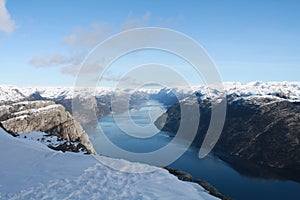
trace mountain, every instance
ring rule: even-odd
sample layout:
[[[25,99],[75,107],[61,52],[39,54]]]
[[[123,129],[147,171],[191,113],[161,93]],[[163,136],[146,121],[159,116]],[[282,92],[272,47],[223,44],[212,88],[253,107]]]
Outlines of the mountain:
[[[26,99],[26,95],[25,95],[17,88],[13,86],[0,86],[0,105],[1,105],[6,102],[13,102],[20,101],[24,99]]]
[[[176,133],[180,120],[180,106],[178,102],[189,104],[189,103],[198,104],[201,112],[201,117],[197,135],[194,144],[200,146],[205,135],[210,121],[211,113],[211,105],[218,102],[221,96],[225,93],[227,101],[227,115],[224,128],[220,139],[216,146],[216,150],[240,158],[253,161],[260,164],[276,168],[299,169],[299,120],[300,82],[263,82],[258,81],[249,83],[229,82],[224,82],[224,92],[216,90],[204,85],[194,86],[191,88],[164,88],[160,90],[115,91],[108,88],[97,88],[95,92],[95,97],[81,96],[73,95],[73,88],[65,87],[15,88],[11,86],[0,86],[0,94],[2,102],[9,101],[18,101],[25,98],[33,100],[51,100],[62,105],[72,114],[72,96],[77,101],[81,102],[82,109],[89,108],[88,110],[92,108],[96,110],[96,117],[100,118],[111,113],[111,102],[113,98],[118,98],[117,109],[121,113],[126,107],[126,96],[130,94],[130,107],[134,107],[142,101],[152,99],[157,100],[167,106],[168,110],[164,117],[166,117],[166,124],[162,124],[162,118],[158,119],[156,124],[164,130]],[[89,113],[82,115],[79,121],[85,128],[91,126],[89,117]]]
[[[287,83],[289,82],[277,83],[252,82],[247,84],[233,83],[225,83],[225,87],[227,102],[227,108],[225,124],[221,136],[214,149],[214,152],[224,159],[238,158],[248,160],[261,165],[273,168],[295,171],[299,174],[300,168],[300,83]],[[198,104],[201,116],[196,137],[194,141],[194,145],[201,146],[210,122],[212,104],[217,103],[221,93],[217,91],[211,91],[206,87],[202,87],[193,94],[170,107],[165,114],[156,121],[156,125],[161,129],[176,134],[181,120],[180,111],[180,105]],[[293,177],[300,181],[299,177]]]
[[[239,82],[223,82],[225,92],[228,96],[245,98],[249,98],[254,96],[267,97],[275,97],[292,100],[299,100],[300,96],[300,82],[266,82],[256,81],[243,84]],[[219,96],[219,91],[211,89],[205,85],[199,85],[189,88],[185,87],[156,89],[151,90],[142,88],[134,91],[126,90],[122,91],[118,90],[114,90],[114,88],[96,88],[96,90],[92,92],[98,100],[104,97],[111,97],[121,93],[132,93],[134,97],[133,99],[146,99],[144,98],[156,99],[160,101],[166,101],[167,104],[172,104],[177,102],[172,98],[176,97],[179,101],[189,96],[194,92],[198,92],[202,99],[212,99]],[[19,101],[23,99],[29,99],[30,97],[34,100],[50,100],[57,101],[65,99],[72,99],[74,96],[74,87],[20,87],[0,85],[0,103],[8,101],[13,102]],[[81,90],[81,95],[87,93],[86,90]]]
[[[97,156],[92,158],[86,155],[53,151],[34,141],[38,141],[56,150],[92,153],[92,149],[88,150],[83,143],[85,136],[81,138],[81,128],[66,110],[72,114],[72,88],[59,87],[55,88],[18,88],[11,86],[0,86],[0,115],[2,126],[12,134],[17,133],[17,138],[8,137],[4,131],[0,130],[0,176],[5,178],[0,179],[0,199],[22,199],[51,198],[55,197],[109,199],[122,198],[127,199],[147,197],[151,198],[198,199],[215,199],[210,196],[200,187],[190,183],[181,182],[177,179],[161,169],[155,168],[159,171],[145,174],[137,173],[151,166]],[[300,101],[300,82],[253,82],[245,84],[233,82],[224,84],[227,103],[227,115],[223,132],[213,152],[232,165],[235,159],[244,160],[251,167],[253,162],[271,169],[288,170],[291,175],[290,180],[300,181],[299,147]],[[199,107],[201,114],[197,135],[194,141],[194,146],[200,146],[205,135],[210,121],[212,105],[218,103],[223,92],[202,85],[191,88],[165,88],[161,90],[121,91],[113,91],[106,89],[98,88],[94,97],[82,96],[75,96],[75,100],[82,101],[84,106],[91,106],[96,109],[97,119],[111,113],[111,99],[117,97],[122,99],[117,102],[121,113],[126,96],[131,93],[130,108],[138,105],[141,101],[156,100],[166,105],[168,109],[166,113],[155,122],[158,127],[175,135],[180,122],[180,103],[188,106],[195,105]],[[121,171],[131,169],[136,173],[130,174],[113,170],[105,166],[103,162],[114,163]],[[76,138],[72,138],[69,133],[75,131]],[[90,121],[83,116],[81,123]],[[31,133],[21,133],[23,129]],[[54,116],[58,117],[60,122],[56,121]],[[182,175],[183,180],[189,175]],[[97,160],[103,161],[98,164]],[[189,120],[196,120],[191,117]]]
[[[97,155],[97,156],[76,154],[68,152],[64,153],[55,151],[48,148],[39,142],[13,137],[0,128],[0,157],[1,161],[0,170],[0,198],[5,199],[100,199],[178,199],[217,200],[218,198],[212,196],[200,186],[195,183],[181,181],[164,169],[138,163],[133,163],[123,160],[109,158]],[[105,163],[113,163],[118,170],[113,169],[105,165]]]

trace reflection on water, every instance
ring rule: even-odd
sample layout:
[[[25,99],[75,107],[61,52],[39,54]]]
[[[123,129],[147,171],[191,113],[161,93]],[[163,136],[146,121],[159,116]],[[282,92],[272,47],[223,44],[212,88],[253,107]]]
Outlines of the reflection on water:
[[[231,158],[224,155],[221,157],[230,163],[230,165],[217,157],[211,154],[203,159],[198,159],[198,149],[194,147],[190,147],[188,151],[170,166],[173,168],[188,172],[195,177],[206,181],[213,185],[222,193],[235,199],[247,200],[260,199],[271,199],[275,200],[290,199],[298,199],[300,195],[300,184],[296,182],[289,180],[284,181],[279,179],[292,179],[289,174],[284,172],[271,170],[263,167],[258,166],[248,162]],[[159,102],[151,101],[139,108],[135,108],[130,111],[132,118],[128,119],[125,113],[114,116],[110,115],[99,120],[99,128],[92,133],[89,133],[92,142],[97,152],[108,156],[117,157],[119,156],[111,154],[111,151],[103,138],[107,137],[112,143],[125,150],[138,153],[143,153],[157,150],[168,144],[172,139],[167,132],[160,132],[153,127],[153,123],[158,116],[165,111]],[[132,128],[135,136],[144,133],[138,132],[135,127],[125,126],[130,124],[128,120],[131,120],[141,128],[147,128],[158,133],[148,138],[143,138],[133,137],[125,133],[128,129]],[[125,127],[125,132],[115,123],[115,119]],[[99,134],[101,131],[104,135]],[[219,151],[217,155],[221,155]]]

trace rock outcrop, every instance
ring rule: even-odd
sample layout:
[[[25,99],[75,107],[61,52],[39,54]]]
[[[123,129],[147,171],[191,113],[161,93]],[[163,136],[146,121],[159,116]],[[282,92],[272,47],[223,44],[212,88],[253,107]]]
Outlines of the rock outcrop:
[[[11,133],[19,134],[31,132],[35,131],[39,131],[44,132],[50,135],[57,136],[58,138],[74,142],[78,142],[83,145],[87,149],[88,153],[96,154],[96,153],[87,135],[78,122],[76,122],[69,112],[68,113],[62,105],[58,105],[51,101],[23,101],[25,102],[12,103],[14,104],[0,106],[0,121],[3,128],[7,131]]]

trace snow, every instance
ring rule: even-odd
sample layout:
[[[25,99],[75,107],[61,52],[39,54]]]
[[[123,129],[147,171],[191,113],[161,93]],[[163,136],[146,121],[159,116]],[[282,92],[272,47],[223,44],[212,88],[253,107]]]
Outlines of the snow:
[[[257,81],[255,82],[251,82],[243,84],[238,82],[230,82],[224,83],[225,88],[228,95],[245,96],[243,97],[252,96],[276,96],[281,95],[290,100],[300,100],[300,82],[265,82]]]
[[[12,137],[0,128],[0,199],[206,199],[213,200],[217,198],[210,195],[200,186],[194,183],[180,181],[174,176],[163,169],[139,163],[133,163],[123,160],[115,159],[99,156],[85,155],[68,152],[64,153],[52,150],[41,143],[30,140]],[[115,170],[103,164],[110,162],[120,170]],[[147,168],[152,169],[145,173],[139,173]],[[27,136],[37,137],[37,133],[32,133]],[[129,174],[128,170],[134,172]]]
[[[47,133],[39,132],[32,132],[28,133],[23,133],[16,137],[23,139],[35,141],[37,141],[47,146],[56,147],[67,144],[68,145],[72,144],[73,145],[79,147],[77,146],[81,143],[77,142],[71,142],[67,140],[61,139],[56,136],[52,135],[48,135]],[[87,152],[83,149],[79,149],[82,150],[76,153],[84,154]]]
[[[112,92],[112,89],[110,88],[100,87],[96,88],[96,90],[95,92],[88,89],[87,88],[79,89],[81,88],[67,87],[21,87],[20,90],[27,97],[36,92],[37,92],[43,97],[47,99],[69,99],[73,98],[75,88],[76,93],[85,94],[93,94],[95,93],[95,96],[99,96],[108,94]]]
[[[22,117],[23,115],[27,115],[29,113],[33,114],[34,113],[39,113],[41,112],[50,110],[60,108],[61,106],[62,105],[54,104],[52,105],[48,105],[48,106],[35,109],[28,109],[24,110],[14,113],[14,116],[18,116]]]
[[[246,99],[250,96],[262,97],[275,98],[284,98],[290,101],[300,101],[300,82],[267,82],[256,81],[247,83],[233,82],[223,82],[224,89],[227,95]],[[0,102],[11,101],[17,101],[25,97],[28,97],[36,92],[38,92],[43,97],[47,99],[69,99],[73,98],[74,91],[74,87],[23,87],[17,88],[13,86],[0,86]],[[173,88],[166,88],[164,89],[168,95],[171,91],[172,92],[177,95],[185,97],[187,94],[191,94],[197,90],[202,96],[199,98],[204,99],[218,99],[222,93],[218,90],[214,90],[205,85],[199,85],[197,86],[193,86],[190,88],[183,87]],[[95,91],[91,91],[85,88],[81,90],[77,88],[76,91],[83,95],[86,94],[95,95],[96,97],[100,97],[106,95],[111,95],[115,92],[114,88],[104,87],[97,87]],[[140,88],[135,91],[145,92],[151,94],[157,93],[161,90],[155,89],[144,88]]]
[[[15,115],[18,117],[15,117],[15,120],[21,120],[19,121],[27,119],[29,116],[29,115],[21,113],[21,115],[17,116],[18,114]],[[19,112],[19,114],[20,114],[20,113]]]
[[[34,92],[38,92],[40,93],[42,97],[51,99],[63,97],[72,98],[73,88],[71,87],[23,87],[19,90],[26,96],[31,96],[29,95],[36,93]]]
[[[13,86],[12,86],[2,85],[4,86],[0,86],[0,103],[3,103],[9,101],[19,101],[25,98],[25,96],[20,93],[18,89],[19,88],[17,88]]]
[[[39,112],[37,113],[44,111],[46,111],[59,108],[62,106],[60,105],[54,104],[52,105],[51,105],[44,107],[36,109],[29,109],[33,112]]]
[[[245,83],[235,82],[223,82],[224,89],[224,93],[225,92],[227,96],[236,98],[235,100],[243,99],[248,100],[255,98],[268,98],[276,101],[280,101],[285,100],[293,102],[300,102],[300,82],[266,82],[256,81],[254,82]],[[199,99],[203,100],[207,99],[216,100],[221,96],[222,96],[222,92],[212,89],[207,86],[201,85],[192,87],[196,91],[200,94]]]

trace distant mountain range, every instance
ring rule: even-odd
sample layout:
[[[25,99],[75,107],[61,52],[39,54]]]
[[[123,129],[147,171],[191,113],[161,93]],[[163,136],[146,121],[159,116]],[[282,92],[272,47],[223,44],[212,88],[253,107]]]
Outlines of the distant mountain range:
[[[237,82],[223,82],[224,90],[229,97],[251,98],[255,96],[266,97],[299,101],[300,97],[300,82],[262,82],[258,81],[256,82],[243,83]],[[20,87],[0,85],[0,103],[7,102],[15,102],[26,99],[30,99],[38,100],[38,98],[55,100],[57,101],[65,99],[72,99],[74,95],[74,87]],[[126,93],[130,92],[136,94],[140,93],[140,96],[146,95],[151,98],[156,98],[161,101],[164,101],[164,97],[169,99],[177,95],[180,100],[190,95],[194,92],[198,92],[202,100],[207,99],[213,99],[219,96],[219,91],[211,89],[203,84],[198,86],[193,86],[190,88],[186,88],[180,87],[176,88],[150,89],[141,89],[133,91],[128,90],[122,91],[120,90],[116,91],[112,88],[97,88],[93,92],[96,98],[102,98],[106,96],[111,96],[117,93]],[[85,89],[83,89],[82,94],[86,93]]]

